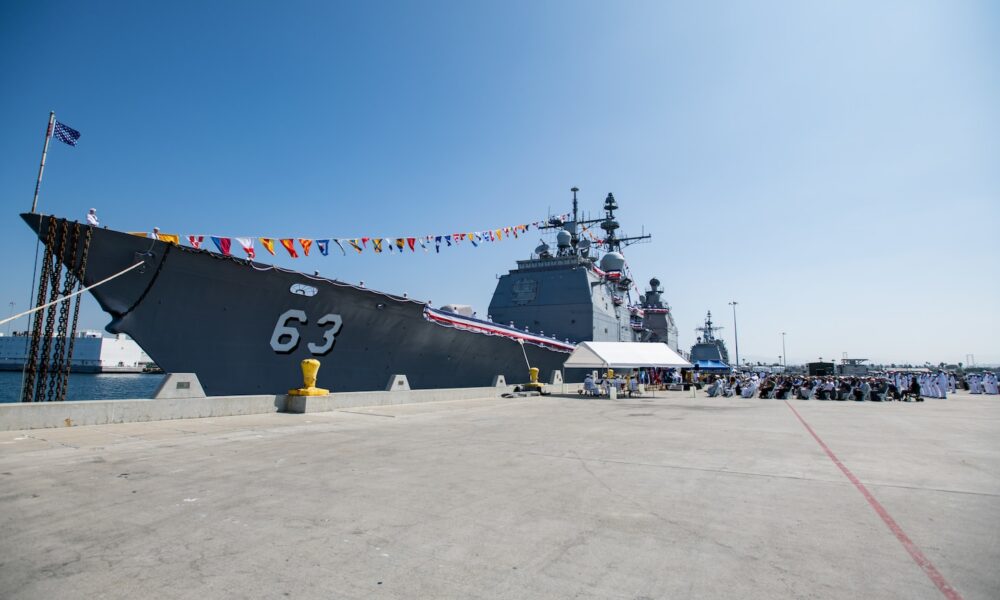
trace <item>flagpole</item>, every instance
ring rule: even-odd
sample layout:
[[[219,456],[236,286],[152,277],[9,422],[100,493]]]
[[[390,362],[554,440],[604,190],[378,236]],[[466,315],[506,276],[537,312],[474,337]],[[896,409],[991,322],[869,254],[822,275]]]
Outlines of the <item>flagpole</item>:
[[[40,165],[31,211],[32,214],[36,212],[38,198],[49,144],[53,131],[55,119],[55,112],[50,110],[50,116],[42,153]]]

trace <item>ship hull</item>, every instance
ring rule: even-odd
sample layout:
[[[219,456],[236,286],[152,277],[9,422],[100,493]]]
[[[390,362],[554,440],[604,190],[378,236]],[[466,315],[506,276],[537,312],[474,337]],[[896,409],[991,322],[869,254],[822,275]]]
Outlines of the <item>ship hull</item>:
[[[490,386],[499,374],[509,383],[528,381],[527,364],[538,368],[544,381],[561,368],[572,348],[472,322],[451,322],[421,302],[258,263],[94,227],[84,280],[87,286],[121,271],[140,260],[144,265],[94,289],[91,293],[112,319],[106,330],[130,335],[165,372],[194,372],[210,395],[278,394],[301,386],[300,361],[313,357],[321,362],[318,385],[333,391],[382,390],[393,375],[404,374],[413,389]],[[44,241],[49,224],[48,217],[28,214],[22,216]],[[79,264],[81,252],[61,257],[66,265]]]

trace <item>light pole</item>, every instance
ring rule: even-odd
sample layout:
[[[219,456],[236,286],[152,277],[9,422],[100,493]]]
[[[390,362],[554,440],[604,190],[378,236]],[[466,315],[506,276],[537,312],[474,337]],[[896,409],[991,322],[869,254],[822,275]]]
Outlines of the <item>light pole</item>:
[[[13,316],[15,306],[15,302],[11,301],[9,303],[10,311],[10,315],[8,316]],[[12,321],[8,321],[8,331],[7,333],[9,337],[11,334]]]
[[[738,341],[738,336],[736,314],[736,307],[738,303],[737,301],[732,301],[727,304],[733,307],[734,329],[734,336],[736,356],[736,362],[738,368],[740,364],[739,358]]]
[[[786,332],[781,332],[782,340],[783,358],[784,362],[782,366],[787,368],[787,354],[785,346],[785,340]]]

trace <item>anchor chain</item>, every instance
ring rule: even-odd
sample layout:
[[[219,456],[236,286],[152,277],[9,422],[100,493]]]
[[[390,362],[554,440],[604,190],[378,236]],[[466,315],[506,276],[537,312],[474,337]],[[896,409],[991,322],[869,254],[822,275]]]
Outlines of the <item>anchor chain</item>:
[[[64,375],[64,363],[71,362],[71,356],[65,355],[69,321],[70,307],[70,302],[60,302],[58,323],[54,339],[55,341],[46,396],[46,401],[62,401],[61,390],[65,387],[62,379]],[[68,296],[73,290],[76,285],[76,278],[73,267],[66,267],[64,276],[62,296]],[[70,266],[76,261],[80,231],[80,223],[74,223],[73,232],[71,236],[71,248],[68,256]],[[64,226],[68,228],[68,223]]]
[[[38,388],[36,401],[44,401],[46,394],[46,386],[48,382],[49,368],[52,360],[51,349],[55,323],[56,307],[52,306],[46,311],[44,331],[42,333],[42,340],[40,361],[38,371]],[[52,254],[50,273],[51,279],[49,297],[49,302],[55,302],[59,296],[59,285],[62,269],[60,261],[65,251],[68,232],[68,222],[64,221],[62,226],[60,239]]]
[[[66,361],[64,371],[64,375],[60,392],[60,399],[64,400],[66,396],[69,376],[71,371],[72,359],[75,343],[81,298],[77,297],[74,304],[72,323],[70,334]],[[88,227],[86,230],[80,266],[76,274],[80,290],[85,284],[85,277],[92,233],[92,228]]]
[[[34,402],[34,397],[37,366],[43,314],[35,313],[32,323],[30,347],[25,368],[25,379],[22,394],[22,402]],[[37,301],[36,306],[42,306],[45,302],[47,286],[50,274],[51,257],[55,238],[56,220],[50,215],[46,232],[45,249],[42,268],[37,295]]]

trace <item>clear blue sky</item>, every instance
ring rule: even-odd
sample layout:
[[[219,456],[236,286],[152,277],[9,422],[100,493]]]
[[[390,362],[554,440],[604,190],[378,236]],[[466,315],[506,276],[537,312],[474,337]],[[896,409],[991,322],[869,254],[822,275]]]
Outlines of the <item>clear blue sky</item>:
[[[737,299],[741,356],[776,361],[786,330],[790,361],[837,357],[842,353],[888,361],[961,361],[971,352],[978,362],[1000,362],[1000,282],[1000,4],[983,2],[469,2],[207,2],[3,2],[0,7],[0,193],[7,208],[0,230],[2,308],[27,306],[35,243],[17,215],[30,205],[48,110],[84,134],[77,149],[52,142],[39,209],[81,219],[91,206],[111,228],[189,233],[334,237],[443,233],[525,222],[568,209],[569,187],[579,186],[584,207],[596,211],[609,190],[617,196],[626,233],[645,225],[655,242],[627,250],[632,269],[640,279],[661,278],[681,330],[681,346],[690,346],[706,310],[716,313],[732,348],[731,299]],[[433,301],[471,303],[483,314],[499,275],[538,243],[534,237],[480,248],[465,247],[438,255],[313,257],[293,263],[301,269]],[[81,324],[100,329],[108,319],[89,300]]]

